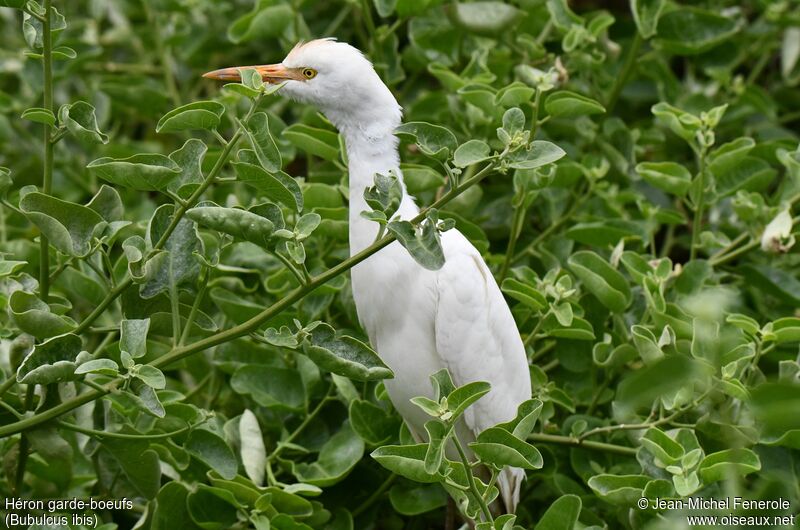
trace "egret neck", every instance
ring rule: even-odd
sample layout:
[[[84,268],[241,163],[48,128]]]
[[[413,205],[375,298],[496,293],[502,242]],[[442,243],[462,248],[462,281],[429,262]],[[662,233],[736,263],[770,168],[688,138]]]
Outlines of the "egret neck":
[[[403,190],[403,198],[396,214],[403,219],[411,219],[418,214],[419,210],[412,197],[408,195],[403,177],[399,167],[398,139],[393,132],[400,123],[400,107],[387,88],[382,98],[388,100],[380,105],[372,105],[355,114],[340,114],[335,110],[328,110],[325,115],[337,127],[345,141],[348,160],[349,178],[349,227],[351,252],[356,253],[372,244],[378,232],[378,224],[361,216],[361,211],[370,210],[363,196],[365,188],[372,187],[376,172],[387,176],[391,171],[399,180]],[[382,115],[374,111],[373,108],[392,109]]]

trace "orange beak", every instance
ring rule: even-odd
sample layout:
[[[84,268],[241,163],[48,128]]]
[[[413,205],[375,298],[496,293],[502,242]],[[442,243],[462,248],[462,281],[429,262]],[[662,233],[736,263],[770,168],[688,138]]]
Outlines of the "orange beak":
[[[263,81],[269,83],[279,83],[288,79],[303,80],[302,74],[294,69],[287,68],[282,64],[276,64],[232,67],[220,69],[203,74],[204,78],[228,81],[241,81],[240,69],[254,69],[260,74]]]

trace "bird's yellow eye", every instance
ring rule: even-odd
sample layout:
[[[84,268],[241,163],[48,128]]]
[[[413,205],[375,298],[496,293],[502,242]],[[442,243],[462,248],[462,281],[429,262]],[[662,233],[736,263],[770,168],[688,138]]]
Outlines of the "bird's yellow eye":
[[[307,79],[312,79],[317,75],[317,71],[315,69],[309,68],[304,68],[302,71],[303,76]]]

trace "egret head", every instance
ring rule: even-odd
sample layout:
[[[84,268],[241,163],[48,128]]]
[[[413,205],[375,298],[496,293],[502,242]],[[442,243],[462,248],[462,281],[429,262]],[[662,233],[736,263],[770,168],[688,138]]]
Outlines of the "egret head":
[[[401,111],[397,101],[375,71],[371,63],[359,50],[348,44],[331,39],[318,39],[296,45],[281,63],[253,66],[261,75],[264,81],[270,83],[286,83],[279,93],[299,102],[313,105],[323,112],[340,130],[346,131],[354,126],[362,129],[378,122],[390,121],[399,125]],[[231,67],[203,74],[207,78],[234,81],[241,80],[239,69],[249,67]]]

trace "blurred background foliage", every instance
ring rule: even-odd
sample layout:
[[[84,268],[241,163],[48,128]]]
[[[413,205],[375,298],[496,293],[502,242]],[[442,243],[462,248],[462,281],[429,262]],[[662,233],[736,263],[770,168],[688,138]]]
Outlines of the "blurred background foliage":
[[[533,136],[559,145],[568,156],[543,168],[498,171],[441,210],[483,253],[507,294],[531,358],[535,397],[543,402],[540,423],[529,439],[543,454],[544,468],[528,473],[516,524],[531,528],[572,528],[574,524],[603,528],[680,527],[685,521],[634,508],[637,498],[738,495],[789,499],[796,512],[800,467],[799,266],[793,231],[800,181],[797,125],[800,121],[800,4],[788,1],[549,1],[333,0],[329,1],[87,0],[53,3],[67,25],[57,31],[54,54],[54,107],[85,100],[94,107],[100,134],[65,134],[55,146],[52,196],[85,205],[104,182],[85,166],[102,157],[124,158],[139,153],[171,154],[193,137],[208,145],[201,169],[207,175],[225,149],[214,132],[156,133],[156,124],[170,109],[196,100],[213,98],[228,111],[217,131],[229,139],[250,101],[199,76],[225,66],[279,62],[298,41],[331,35],[364,50],[403,106],[405,119],[447,126],[462,143],[475,138],[500,151],[505,140],[496,132],[507,109],[520,106]],[[386,472],[366,451],[387,444],[409,443],[379,384],[332,377],[302,355],[295,355],[260,335],[237,339],[195,355],[167,372],[167,389],[157,391],[167,416],[121,392],[69,420],[95,430],[88,439],[59,423],[4,438],[4,496],[137,498],[134,511],[100,513],[112,528],[195,528],[270,527],[257,514],[261,498],[273,528],[440,528],[446,496],[438,484],[423,484]],[[84,331],[82,350],[121,361],[120,320],[151,317],[147,348],[137,361],[150,362],[170,350],[170,339],[197,299],[190,338],[210,336],[250,318],[297,286],[292,275],[269,251],[203,230],[198,245],[183,251],[185,278],[149,295],[132,286]],[[42,106],[43,73],[34,24],[17,9],[0,9],[0,165],[11,169],[0,229],[3,316],[3,369],[9,379],[32,343],[51,336],[52,321],[31,323],[23,315],[37,304],[8,305],[17,290],[35,297],[40,258],[37,227],[14,208],[25,185],[41,186],[43,159],[40,124],[19,119],[25,109]],[[305,243],[308,270],[316,274],[347,258],[346,162],[338,134],[316,110],[270,96],[262,102],[287,173],[301,182],[305,211],[319,214],[322,223]],[[172,202],[168,195],[116,186],[127,223],[103,247],[108,266],[100,259],[73,260],[52,250],[53,294],[44,306],[68,331],[88,316],[135,261],[121,242],[146,236],[157,206]],[[273,327],[323,320],[337,330],[363,339],[347,282],[341,276],[269,322]],[[410,192],[424,205],[440,197],[453,174],[410,142],[402,142],[403,169]],[[226,167],[205,197],[223,206],[253,207],[264,199]],[[145,437],[124,443],[95,436],[101,430],[159,436],[214,415],[204,427],[163,439]],[[61,382],[37,402],[45,409],[73,396],[79,384]],[[15,387],[3,398],[16,410],[34,409],[38,398]],[[2,424],[16,421],[6,409]]]

